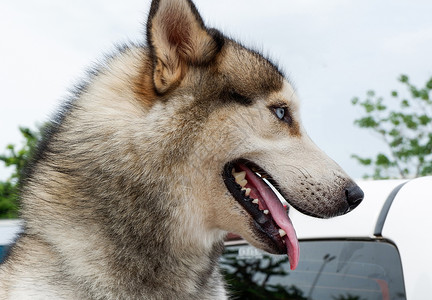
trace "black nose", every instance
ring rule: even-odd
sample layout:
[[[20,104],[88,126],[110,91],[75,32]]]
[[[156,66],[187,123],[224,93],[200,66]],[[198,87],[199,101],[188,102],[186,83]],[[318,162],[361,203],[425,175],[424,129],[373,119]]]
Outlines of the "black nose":
[[[349,205],[349,211],[353,210],[356,207],[360,204],[364,197],[364,194],[362,190],[357,185],[353,185],[345,189],[345,191],[346,199]]]

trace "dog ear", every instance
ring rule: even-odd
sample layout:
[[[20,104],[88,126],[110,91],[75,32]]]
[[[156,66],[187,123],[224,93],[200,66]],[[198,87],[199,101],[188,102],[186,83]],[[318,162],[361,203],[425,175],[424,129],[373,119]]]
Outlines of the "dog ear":
[[[147,42],[150,48],[153,62],[153,80],[157,92],[161,94],[166,92],[180,83],[189,65],[200,65],[205,64],[212,60],[223,44],[223,39],[219,33],[215,30],[206,30],[202,19],[193,3],[189,0],[153,0],[151,7],[147,24]]]

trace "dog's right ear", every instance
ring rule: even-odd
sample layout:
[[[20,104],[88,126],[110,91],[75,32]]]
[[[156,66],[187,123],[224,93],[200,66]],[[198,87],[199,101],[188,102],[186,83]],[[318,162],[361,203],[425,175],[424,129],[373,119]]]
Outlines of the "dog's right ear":
[[[147,42],[150,48],[153,62],[153,80],[156,91],[160,94],[164,93],[178,85],[182,80],[190,65],[198,65],[205,64],[212,60],[223,44],[223,39],[217,31],[206,29],[202,19],[193,3],[189,0],[153,0],[151,6],[149,17],[147,23]]]

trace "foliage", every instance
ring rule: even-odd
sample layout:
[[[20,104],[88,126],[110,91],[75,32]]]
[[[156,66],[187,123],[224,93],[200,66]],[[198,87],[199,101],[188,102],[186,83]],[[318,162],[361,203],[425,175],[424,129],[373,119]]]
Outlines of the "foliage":
[[[242,260],[238,260],[236,255],[236,250],[225,250],[224,259],[222,263],[222,267],[225,279],[233,293],[235,299],[263,300],[268,299],[305,300],[307,299],[299,288],[293,285],[287,286],[280,284],[271,284],[271,277],[282,277],[290,275],[286,270],[288,261],[288,257],[281,259],[274,259],[265,254],[262,259]]]
[[[0,161],[4,162],[6,167],[12,167],[13,171],[10,177],[5,181],[0,181],[0,218],[18,218],[18,183],[20,178],[22,177],[25,165],[28,160],[40,137],[40,135],[37,131],[33,131],[28,128],[19,128],[19,129],[25,140],[23,146],[19,149],[14,145],[11,144],[6,147],[6,152],[7,153],[0,155]]]
[[[424,176],[432,174],[432,101],[431,97],[432,83],[432,77],[427,81],[424,87],[418,88],[411,83],[407,75],[401,75],[399,81],[408,91],[409,97],[404,97],[404,94],[395,90],[390,93],[391,101],[385,101],[383,97],[377,97],[374,91],[368,91],[365,100],[361,100],[357,97],[352,99],[352,105],[362,107],[366,115],[354,121],[355,125],[372,131],[382,139],[388,147],[389,154],[379,152],[375,158],[365,158],[355,154],[351,156],[361,164],[374,168],[373,174],[364,176],[368,178],[381,179],[398,177],[404,178]]]

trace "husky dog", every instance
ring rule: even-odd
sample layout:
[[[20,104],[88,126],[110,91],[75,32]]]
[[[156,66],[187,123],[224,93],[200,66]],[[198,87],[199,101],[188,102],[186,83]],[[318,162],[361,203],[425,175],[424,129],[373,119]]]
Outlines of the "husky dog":
[[[299,103],[293,88],[277,67],[258,53],[247,49],[214,29],[207,28],[191,0],[153,0],[147,23],[147,45],[126,45],[96,70],[92,71],[86,83],[77,88],[72,100],[67,103],[47,131],[29,167],[21,187],[22,216],[25,228],[0,271],[0,299],[223,299],[228,297],[217,265],[227,231],[239,234],[256,247],[272,253],[288,255],[293,270],[299,261],[299,246],[293,226],[286,210],[267,182],[272,183],[293,208],[311,216],[326,218],[344,214],[359,204],[364,194],[339,166],[314,145],[302,127],[299,116]]]

